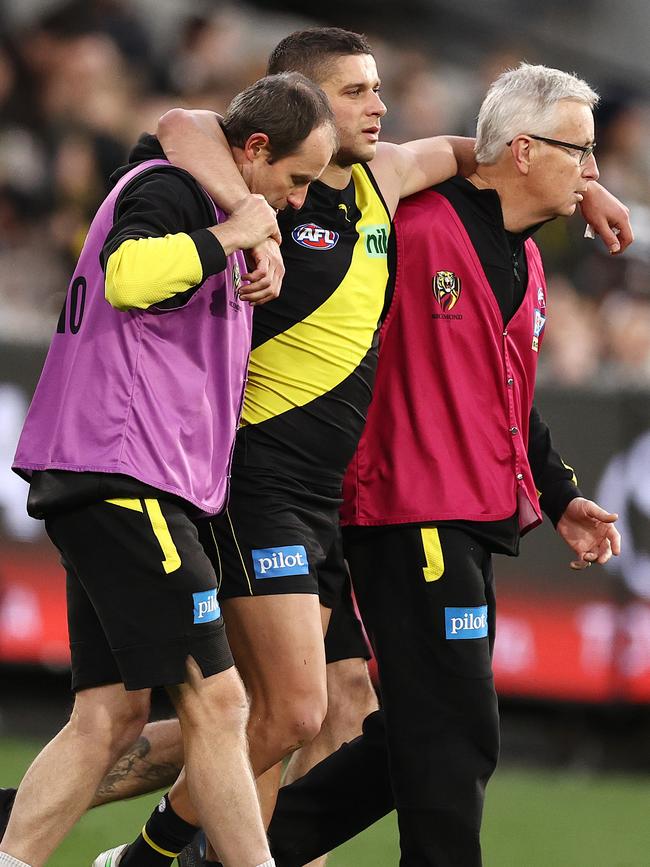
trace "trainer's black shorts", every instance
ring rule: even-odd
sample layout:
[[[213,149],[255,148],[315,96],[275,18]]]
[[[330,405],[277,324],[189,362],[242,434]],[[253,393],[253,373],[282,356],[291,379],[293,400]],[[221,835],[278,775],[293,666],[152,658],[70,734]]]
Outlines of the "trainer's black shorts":
[[[346,574],[339,525],[340,489],[307,485],[299,480],[265,470],[238,467],[231,480],[230,498],[227,510],[214,518],[198,522],[199,537],[219,577],[219,598],[224,599],[236,597],[302,593],[319,595],[321,604],[329,608],[334,607],[339,599]]]
[[[129,690],[182,683],[186,679],[185,668],[188,656],[192,656],[206,677],[231,667],[233,663],[217,599],[215,572],[199,541],[194,524],[181,506],[162,499],[113,499],[46,517],[46,530],[61,554],[67,573],[68,620],[72,663],[72,684],[74,691],[122,681]]]
[[[326,660],[327,664],[347,659],[362,658],[368,660],[372,657],[362,624],[356,612],[352,596],[350,578],[346,575],[340,599],[333,609],[325,637],[325,648]]]

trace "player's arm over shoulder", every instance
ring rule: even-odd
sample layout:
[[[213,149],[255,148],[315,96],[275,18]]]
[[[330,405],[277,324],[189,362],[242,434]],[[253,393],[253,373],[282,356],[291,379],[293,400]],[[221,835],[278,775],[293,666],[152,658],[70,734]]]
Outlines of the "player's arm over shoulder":
[[[381,189],[392,216],[400,199],[441,182],[457,174],[468,175],[475,169],[474,139],[450,136],[438,136],[409,142],[399,145],[383,142],[378,144],[376,157],[370,162],[370,167]]]

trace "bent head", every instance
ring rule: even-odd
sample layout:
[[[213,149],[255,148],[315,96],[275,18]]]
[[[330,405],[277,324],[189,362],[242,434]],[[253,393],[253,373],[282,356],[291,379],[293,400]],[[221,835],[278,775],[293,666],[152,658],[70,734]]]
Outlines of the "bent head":
[[[387,110],[379,95],[380,83],[371,47],[363,35],[332,27],[323,27],[298,31],[289,35],[278,44],[269,58],[268,69],[269,74],[290,70],[300,72],[318,84],[328,96],[336,122],[339,145],[333,160],[337,165],[348,166],[358,162],[368,162],[374,158],[381,126],[381,118]]]
[[[251,192],[263,195],[272,207],[281,210],[289,205],[297,209],[302,206],[310,182],[318,178],[330,161],[337,144],[336,128],[327,97],[317,85],[299,73],[285,73],[260,79],[233,99],[222,121],[223,129],[236,161]]]
[[[599,98],[586,82],[572,74],[539,65],[521,64],[518,68],[504,72],[492,84],[479,112],[477,128],[476,155],[478,166],[492,166],[514,173],[540,221],[558,216],[569,216],[574,212],[589,182],[597,179],[599,175],[593,151],[595,146],[593,110]]]

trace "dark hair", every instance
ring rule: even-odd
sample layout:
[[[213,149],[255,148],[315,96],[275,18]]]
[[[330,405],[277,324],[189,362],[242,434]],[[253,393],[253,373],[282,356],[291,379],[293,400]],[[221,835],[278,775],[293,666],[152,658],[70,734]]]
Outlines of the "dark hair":
[[[221,123],[228,142],[232,146],[243,147],[249,136],[256,132],[262,132],[269,136],[269,147],[273,160],[278,160],[294,152],[313,130],[326,123],[331,129],[333,144],[336,145],[336,128],[332,112],[326,95],[314,82],[297,72],[285,72],[280,74],[267,76],[259,80],[237,95],[230,104]]]
[[[372,50],[364,35],[334,27],[319,27],[297,31],[284,38],[272,52],[268,60],[267,73],[272,74],[287,71],[296,71],[319,83],[327,79],[332,62],[338,57],[349,55],[372,54]]]

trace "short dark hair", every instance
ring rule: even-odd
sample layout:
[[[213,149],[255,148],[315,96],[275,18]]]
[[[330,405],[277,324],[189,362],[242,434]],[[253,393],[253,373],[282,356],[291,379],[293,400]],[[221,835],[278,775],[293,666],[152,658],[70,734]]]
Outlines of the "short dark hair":
[[[317,27],[294,32],[282,40],[272,52],[269,58],[267,69],[267,74],[275,74],[286,71],[296,71],[319,83],[327,79],[333,61],[338,57],[349,55],[372,55],[372,49],[365,36],[354,32],[335,27]]]
[[[313,130],[325,124],[331,128],[333,145],[336,146],[336,128],[334,118],[327,97],[317,84],[298,72],[286,72],[279,74],[266,76],[247,88],[236,96],[229,105],[221,124],[228,142],[232,146],[243,147],[248,138],[255,132],[264,132],[268,137],[272,160],[278,160],[294,152]]]

